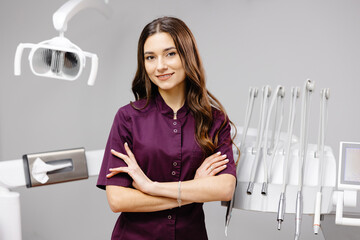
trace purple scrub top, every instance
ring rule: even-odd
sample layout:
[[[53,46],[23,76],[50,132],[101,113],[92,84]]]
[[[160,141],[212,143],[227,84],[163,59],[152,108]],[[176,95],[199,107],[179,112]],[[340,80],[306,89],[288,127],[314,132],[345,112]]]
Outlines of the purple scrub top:
[[[197,169],[202,163],[205,157],[195,139],[195,120],[186,103],[177,113],[177,119],[174,121],[174,111],[165,103],[159,93],[149,104],[146,108],[137,111],[129,104],[119,109],[116,115],[111,129],[98,179],[97,186],[103,190],[108,185],[116,185],[126,187],[132,187],[132,180],[126,172],[118,174],[109,179],[105,178],[109,172],[109,168],[113,168],[126,165],[124,161],[112,155],[110,149],[126,154],[123,144],[127,142],[135,156],[139,165],[144,172],[152,181],[163,182],[174,182],[190,180],[194,178]],[[206,231],[202,203],[195,203],[163,211],[138,213],[127,212],[121,213],[115,225],[111,240],[151,240],[186,240],[191,239],[204,240],[208,239]],[[233,157],[229,121],[219,134],[219,146],[215,152],[221,151],[222,155],[226,153],[229,160],[228,167],[218,174],[230,174],[236,176],[236,169]],[[213,107],[213,124],[209,132],[209,136],[214,137],[224,120],[224,115],[218,110]],[[136,107],[143,107],[147,101],[139,100],[134,103]]]

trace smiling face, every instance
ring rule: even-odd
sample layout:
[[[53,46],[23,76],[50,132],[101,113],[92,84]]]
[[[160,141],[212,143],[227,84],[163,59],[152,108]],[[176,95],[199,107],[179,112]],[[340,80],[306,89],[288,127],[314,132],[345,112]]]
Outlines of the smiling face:
[[[166,94],[180,94],[184,95],[185,91],[185,80],[186,76],[184,68],[179,54],[175,46],[175,44],[170,34],[165,32],[159,32],[161,33],[156,33],[147,38],[144,45],[144,55],[145,69],[148,76],[153,83],[157,86],[159,91],[161,95]]]

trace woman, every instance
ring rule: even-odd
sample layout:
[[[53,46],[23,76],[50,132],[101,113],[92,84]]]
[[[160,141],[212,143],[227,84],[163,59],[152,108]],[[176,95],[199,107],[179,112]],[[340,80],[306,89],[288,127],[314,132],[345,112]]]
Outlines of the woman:
[[[155,20],[145,26],[140,36],[138,47],[138,67],[132,86],[136,101],[119,109],[115,117],[106,148],[97,186],[106,190],[109,204],[113,212],[122,212],[114,228],[112,239],[129,239],[133,240],[152,239],[207,239],[202,204],[209,201],[228,201],[232,197],[236,180],[235,165],[233,159],[229,120],[222,106],[206,89],[204,72],[194,37],[184,22],[176,18],[164,17]]]

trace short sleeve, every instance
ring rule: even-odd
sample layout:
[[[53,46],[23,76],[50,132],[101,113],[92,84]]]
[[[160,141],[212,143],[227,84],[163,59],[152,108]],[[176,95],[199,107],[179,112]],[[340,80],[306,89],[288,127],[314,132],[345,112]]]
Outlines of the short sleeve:
[[[130,176],[126,173],[120,173],[110,178],[105,177],[109,172],[110,174],[109,168],[113,168],[117,167],[126,166],[126,163],[121,159],[111,154],[111,149],[126,154],[124,147],[124,143],[127,142],[132,150],[131,122],[131,118],[127,113],[125,107],[124,107],[119,109],[119,110],[115,116],[110,132],[107,143],[105,149],[103,160],[100,170],[97,183],[97,187],[104,189],[106,188],[106,185],[114,185],[128,187],[132,186],[132,180]]]
[[[229,161],[226,168],[217,175],[224,174],[230,174],[236,177],[236,167],[233,155],[232,143],[231,134],[230,135],[231,129],[230,123],[227,117],[225,124],[225,125],[220,131],[218,137],[218,146],[215,151],[216,152],[221,152],[221,154],[226,154]],[[224,120],[224,116],[220,116],[216,121],[221,124]]]

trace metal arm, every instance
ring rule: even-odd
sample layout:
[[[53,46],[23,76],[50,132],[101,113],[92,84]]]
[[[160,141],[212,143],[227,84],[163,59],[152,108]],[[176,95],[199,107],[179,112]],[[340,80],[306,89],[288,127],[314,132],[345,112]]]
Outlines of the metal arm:
[[[111,10],[107,3],[107,1],[101,0],[70,0],[60,7],[53,15],[53,24],[56,30],[57,30],[62,33],[66,31],[67,29],[67,22],[80,11],[87,8],[93,8],[97,10],[103,15],[106,17],[110,17]]]

